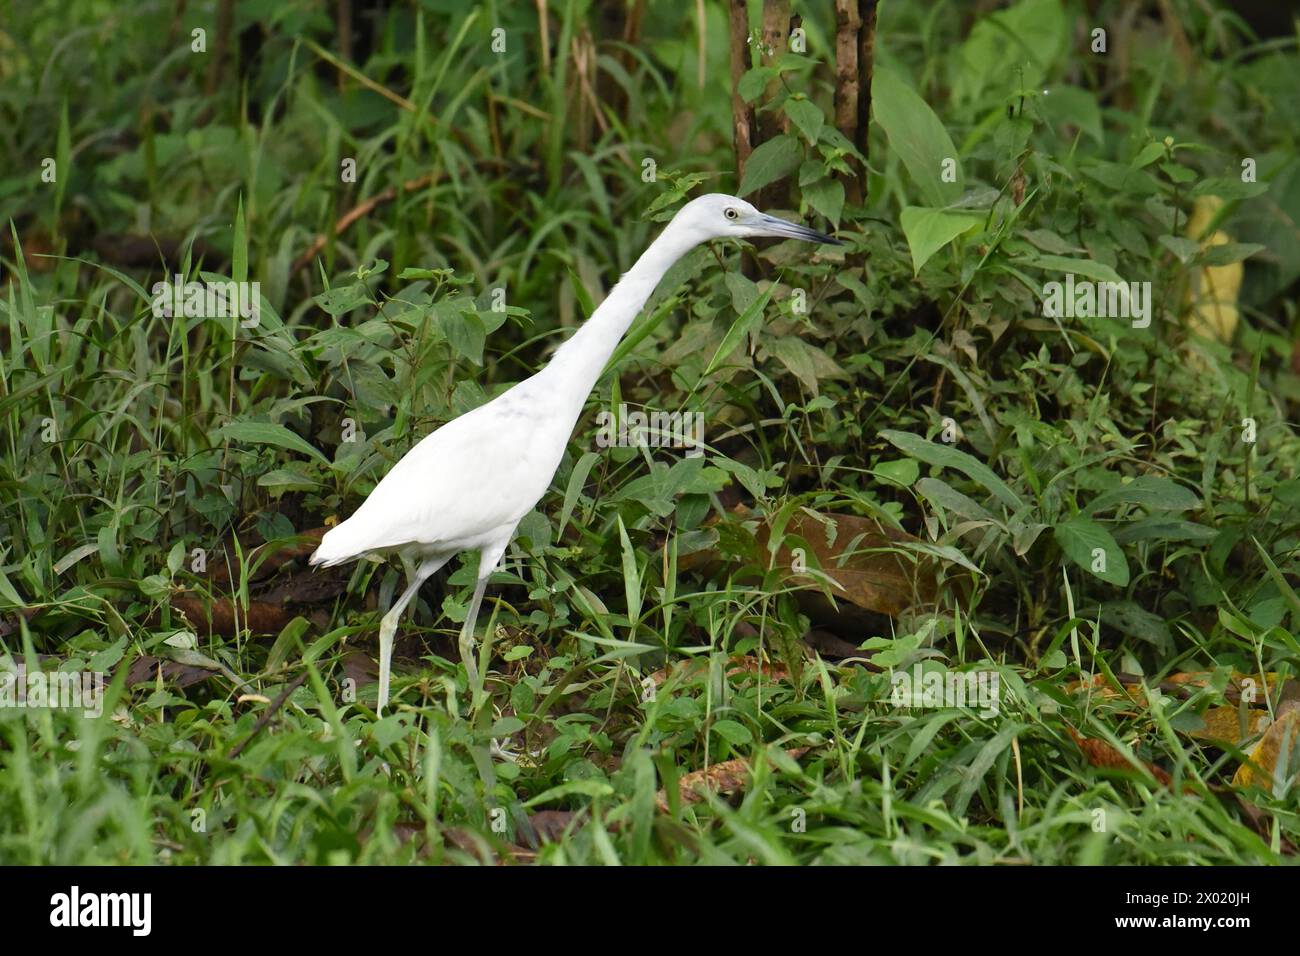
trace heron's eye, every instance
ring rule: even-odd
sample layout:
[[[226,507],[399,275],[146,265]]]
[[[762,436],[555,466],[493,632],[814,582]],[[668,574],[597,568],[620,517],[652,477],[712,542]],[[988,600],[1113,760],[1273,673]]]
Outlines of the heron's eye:
[[[724,214],[727,219],[734,221],[739,218],[739,211],[734,207],[729,207],[724,210]]]

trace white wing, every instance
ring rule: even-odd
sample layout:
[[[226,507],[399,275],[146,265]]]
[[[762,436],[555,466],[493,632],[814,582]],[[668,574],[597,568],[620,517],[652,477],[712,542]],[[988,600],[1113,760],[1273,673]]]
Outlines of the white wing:
[[[365,554],[417,544],[431,550],[454,551],[479,546],[481,538],[514,526],[543,496],[558,466],[574,422],[561,413],[557,421],[555,404],[529,379],[490,402],[446,424],[423,439],[394,466],[352,516],[326,534],[311,563],[336,564]]]

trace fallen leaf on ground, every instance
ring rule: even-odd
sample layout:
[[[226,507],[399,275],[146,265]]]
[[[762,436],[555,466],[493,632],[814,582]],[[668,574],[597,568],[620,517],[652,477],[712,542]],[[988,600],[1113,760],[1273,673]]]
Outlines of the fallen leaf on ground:
[[[1257,736],[1268,726],[1269,716],[1266,710],[1250,708],[1246,713],[1245,727],[1242,723],[1242,714],[1238,707],[1225,705],[1207,709],[1201,716],[1205,726],[1187,732],[1192,738],[1226,742],[1234,745]]]
[[[899,553],[899,545],[919,541],[915,537],[855,515],[823,514],[820,520],[803,510],[793,515],[784,530],[784,537],[775,555],[775,566],[785,569],[792,583],[818,584],[819,578],[795,570],[796,556],[786,542],[792,535],[806,542],[813,554],[802,556],[802,566],[817,566],[832,581],[831,592],[837,600],[846,600],[862,608],[895,617],[911,607],[932,602],[935,598],[934,562],[923,558],[917,560]],[[765,550],[768,546],[772,527],[765,521],[759,524],[756,539]]]
[[[259,545],[245,551],[245,564],[250,570],[250,580],[260,580],[272,575],[287,563],[308,557],[319,546],[321,538],[330,529],[323,527],[302,532],[295,539]],[[211,559],[210,580],[215,584],[229,584],[231,580],[231,568],[224,560]]]
[[[160,665],[164,682],[173,684],[178,688],[183,688],[209,680],[219,675],[219,671],[215,669],[180,663],[149,655],[145,655],[135,659],[130,663],[126,680],[127,686],[132,687],[140,684],[151,683],[157,680]]]
[[[802,556],[800,565],[817,567],[836,584],[829,585],[836,601],[846,601],[862,609],[895,617],[917,604],[933,602],[936,592],[935,571],[936,559],[925,555],[914,557],[903,554],[901,546],[921,541],[917,538],[861,516],[841,514],[814,514],[800,509],[785,526],[783,534],[804,540],[813,554]],[[795,555],[784,539],[773,560],[792,584],[824,586],[824,580],[796,570]],[[729,512],[733,519],[758,521],[754,536],[766,557],[772,530],[772,516],[759,514],[739,504]],[[683,556],[678,563],[679,571],[709,566],[723,557],[718,548],[705,548]]]
[[[760,672],[771,680],[788,680],[790,675],[784,666],[768,662],[760,663],[756,657],[738,655],[730,658],[727,664],[727,676],[731,677],[743,674],[756,674]],[[687,678],[707,674],[709,663],[706,658],[692,658],[655,671],[648,676],[656,687],[661,687],[669,677]]]
[[[1249,760],[1239,767],[1233,779],[1233,784],[1242,787],[1253,787],[1272,793],[1279,762],[1285,753],[1287,762],[1281,767],[1281,775],[1284,780],[1294,776],[1300,768],[1300,708],[1290,708],[1280,715],[1267,729],[1261,739],[1249,753]]]
[[[703,801],[707,792],[729,795],[742,791],[750,781],[750,762],[742,757],[712,765],[704,769],[688,773],[677,780],[681,804],[693,804]],[[662,812],[669,813],[669,802],[666,790],[658,790],[655,798],[657,807]],[[785,752],[792,760],[799,760],[810,748],[787,748]]]
[[[254,600],[249,601],[247,609],[241,612],[231,598],[221,597],[209,603],[194,592],[183,592],[172,595],[171,602],[173,608],[183,614],[195,630],[202,632],[205,628],[212,634],[227,637],[236,637],[237,625],[254,634],[274,634],[283,629],[296,614],[287,607]]]
[[[1123,754],[1106,741],[1095,738],[1087,738],[1080,735],[1071,727],[1067,726],[1068,732],[1090,764],[1097,767],[1130,771],[1135,769],[1133,763]],[[1160,767],[1150,762],[1140,761],[1158,782],[1167,787],[1173,782],[1170,775]]]
[[[1122,683],[1117,688],[1105,673],[1097,673],[1088,681],[1076,680],[1065,685],[1068,692],[1087,690],[1102,699],[1127,698],[1145,707],[1146,701],[1141,678],[1135,675],[1117,675]],[[1223,692],[1224,699],[1236,704],[1245,696],[1248,702],[1258,707],[1265,706],[1264,694],[1272,697],[1277,692],[1281,676],[1272,672],[1262,675],[1264,687],[1261,687],[1261,676],[1233,672]],[[1185,697],[1210,684],[1215,675],[1212,671],[1177,672],[1161,680],[1155,687],[1165,693]],[[1283,687],[1283,697],[1295,682],[1289,681]]]

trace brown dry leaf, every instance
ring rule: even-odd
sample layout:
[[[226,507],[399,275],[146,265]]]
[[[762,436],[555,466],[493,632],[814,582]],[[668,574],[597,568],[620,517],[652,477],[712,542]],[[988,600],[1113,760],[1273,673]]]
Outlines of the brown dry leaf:
[[[160,666],[164,682],[172,683],[178,688],[183,688],[209,680],[219,675],[218,671],[168,660],[148,655],[144,655],[135,659],[130,663],[126,680],[127,686],[132,687],[145,683],[151,683],[157,680]]]
[[[1275,672],[1260,674],[1246,674],[1234,671],[1224,692],[1225,698],[1235,703],[1239,701],[1244,693],[1249,697],[1248,702],[1262,707],[1265,693],[1271,696],[1276,693],[1281,677]],[[1207,671],[1172,674],[1166,679],[1168,683],[1199,688],[1208,685],[1214,673]],[[1265,687],[1259,687],[1262,679]]]
[[[1244,740],[1255,737],[1267,727],[1269,718],[1267,711],[1260,709],[1249,709],[1246,714],[1246,727],[1242,727],[1242,716],[1238,707],[1226,705],[1208,708],[1201,716],[1205,724],[1202,728],[1187,732],[1193,738],[1237,744]]]
[[[564,810],[544,810],[528,814],[528,818],[536,836],[540,842],[558,842],[562,840],[567,829],[577,816],[579,812]]]
[[[732,677],[743,674],[754,674],[761,673],[770,680],[789,680],[788,670],[783,666],[769,662],[760,662],[757,658],[745,655],[738,655],[730,658],[727,665],[727,676]],[[708,660],[704,658],[695,658],[688,660],[680,661],[669,667],[662,668],[650,674],[649,678],[656,687],[661,687],[670,676],[686,678],[706,674],[708,670]]]
[[[705,769],[691,772],[681,777],[678,782],[680,799],[683,804],[693,804],[703,801],[707,792],[729,795],[742,791],[748,784],[750,776],[750,764],[743,757],[712,765]],[[656,805],[661,812],[667,813],[670,809],[666,790],[659,790],[656,794]],[[786,753],[791,759],[798,760],[811,748],[787,748]]]
[[[308,557],[319,545],[322,537],[329,530],[326,526],[301,532],[293,541],[278,541],[272,546],[264,544],[245,550],[245,563],[251,569],[250,580],[257,581],[269,577],[290,562]],[[212,560],[209,576],[214,585],[227,585],[231,583],[231,567],[223,560]]]
[[[813,554],[806,557],[806,564],[819,566],[824,574],[836,583],[831,589],[836,600],[846,600],[859,607],[895,617],[911,607],[935,600],[936,588],[933,560],[916,561],[893,550],[900,544],[918,541],[915,537],[856,515],[826,514],[821,521],[802,510],[792,516],[785,529],[786,540],[793,535],[806,541]],[[790,581],[800,584],[815,584],[817,578],[793,571],[795,557],[784,539],[775,557],[775,565],[787,569]],[[765,520],[757,529],[757,540],[766,550],[772,529]]]
[[[182,613],[197,632],[206,627],[213,634],[228,637],[235,637],[237,621],[254,634],[275,634],[282,630],[296,614],[289,608],[256,600],[250,600],[245,614],[238,614],[234,603],[230,598],[219,598],[208,604],[194,592],[181,592],[173,595],[171,599],[172,608]]]
[[[1126,697],[1135,703],[1145,706],[1145,696],[1140,687],[1131,685],[1123,685],[1118,688],[1113,685],[1105,674],[1097,673],[1089,680],[1077,680],[1068,682],[1065,689],[1069,693],[1074,693],[1086,689],[1094,697],[1101,700],[1107,700]],[[1137,710],[1124,710],[1118,712],[1129,715],[1136,714]]]
[[[1254,787],[1272,793],[1275,771],[1284,751],[1287,755],[1287,764],[1283,766],[1283,777],[1293,774],[1300,763],[1300,708],[1288,708],[1268,727],[1259,743],[1250,751],[1249,760],[1239,767],[1233,779],[1233,785],[1241,787]]]
[[[837,601],[846,601],[865,610],[895,616],[914,605],[933,601],[936,593],[934,560],[922,557],[918,562],[889,549],[920,539],[856,515],[822,514],[821,520],[805,511],[799,511],[786,524],[785,534],[801,537],[813,552],[806,563],[818,565],[825,574],[840,585],[831,589]],[[737,504],[730,512],[739,520],[758,519],[757,540],[765,550],[771,534],[771,516],[760,516],[742,504]],[[706,548],[683,556],[678,561],[678,570],[685,571],[710,566],[721,558],[717,548]],[[794,555],[784,543],[776,555],[776,566],[784,568],[790,582],[801,585],[818,585],[816,578],[793,571]],[[828,543],[828,535],[833,536],[834,544]],[[716,517],[705,525],[716,523]]]
[[[250,597],[246,614],[241,612],[231,597],[213,595],[210,599],[198,591],[179,591],[171,597],[172,607],[183,614],[197,631],[206,628],[215,635],[234,637],[237,625],[259,635],[278,633],[307,606],[333,601],[344,587],[346,577],[327,569],[321,572],[305,568],[286,574],[279,573],[290,563],[306,558],[318,545],[325,528],[316,528],[302,533],[293,540],[258,546],[247,552],[246,560],[251,580],[260,584]],[[209,577],[213,591],[231,587],[230,570],[225,561],[210,564]]]
[[[1068,683],[1066,689],[1071,692],[1089,688],[1096,698],[1109,699],[1126,697],[1145,707],[1146,701],[1138,676],[1120,675],[1121,686],[1117,688],[1104,673],[1097,673],[1088,681],[1079,680]],[[1265,693],[1273,697],[1278,687],[1281,676],[1272,672],[1263,675],[1249,675],[1234,671],[1224,691],[1224,698],[1233,703],[1239,702],[1244,694],[1250,702],[1262,707]],[[1185,697],[1194,690],[1207,686],[1215,675],[1210,670],[1171,674],[1157,685],[1163,692]],[[1295,682],[1290,680],[1283,688],[1283,697]],[[1265,686],[1261,687],[1261,676]]]
[[[357,687],[368,685],[374,683],[378,680],[378,664],[375,657],[371,652],[350,646],[343,653],[341,662],[345,679],[352,679]]]
[[[1132,771],[1134,766],[1124,755],[1107,742],[1100,739],[1083,737],[1067,724],[1067,730],[1081,751],[1093,766]],[[1171,784],[1172,780],[1168,773],[1154,763],[1142,762],[1158,782],[1167,787]]]

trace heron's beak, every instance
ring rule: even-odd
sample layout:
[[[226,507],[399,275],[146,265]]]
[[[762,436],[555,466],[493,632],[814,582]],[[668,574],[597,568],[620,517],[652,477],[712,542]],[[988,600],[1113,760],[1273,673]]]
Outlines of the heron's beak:
[[[768,215],[762,214],[758,218],[755,224],[761,235],[785,238],[790,238],[823,244],[842,245],[841,241],[812,229]]]

